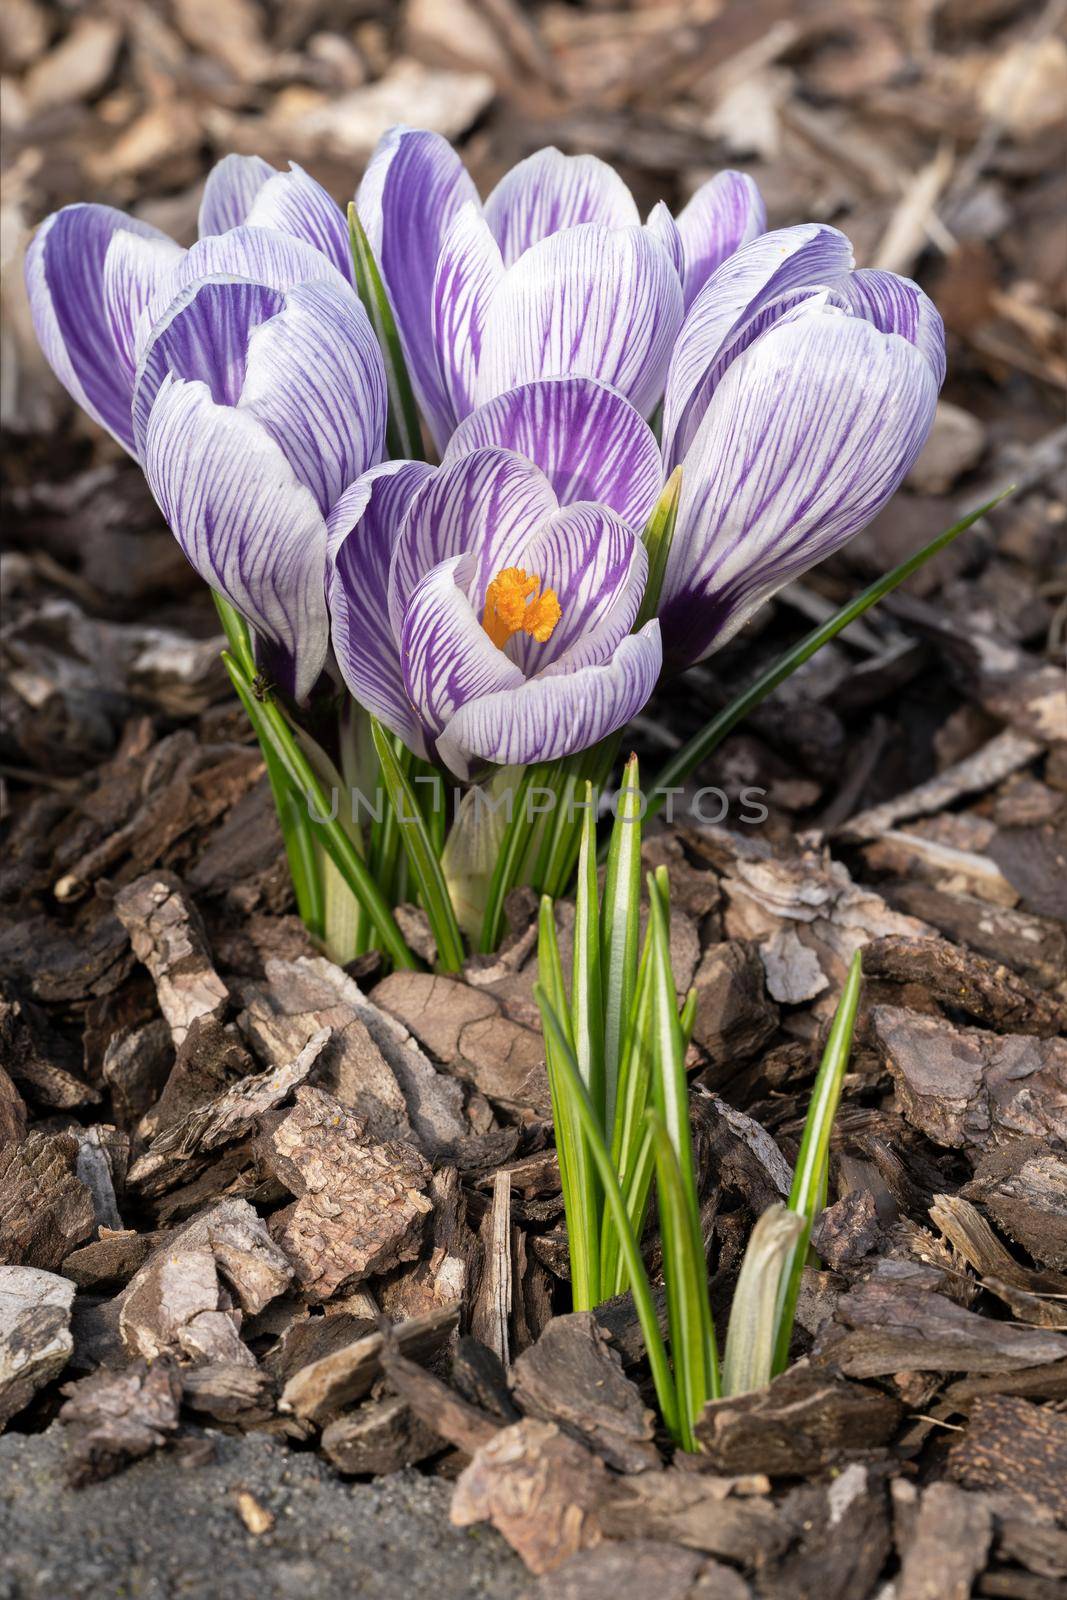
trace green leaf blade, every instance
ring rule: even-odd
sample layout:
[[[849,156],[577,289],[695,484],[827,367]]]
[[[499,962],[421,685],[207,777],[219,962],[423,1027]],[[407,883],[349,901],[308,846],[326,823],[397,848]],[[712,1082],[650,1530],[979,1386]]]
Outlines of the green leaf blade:
[[[450,896],[422,812],[419,807],[412,787],[402,769],[388,733],[376,719],[372,719],[372,736],[399,832],[419,895],[437,945],[440,966],[444,971],[455,972],[461,970],[465,956],[463,942]]]

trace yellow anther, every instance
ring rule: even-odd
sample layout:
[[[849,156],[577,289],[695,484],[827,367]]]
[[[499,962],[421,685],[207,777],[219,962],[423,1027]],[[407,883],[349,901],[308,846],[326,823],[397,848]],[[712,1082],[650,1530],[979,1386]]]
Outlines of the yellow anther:
[[[505,568],[487,586],[482,624],[491,641],[502,650],[514,633],[522,631],[543,644],[550,638],[561,616],[561,608],[555,592],[549,588],[539,594],[541,579],[518,568]]]

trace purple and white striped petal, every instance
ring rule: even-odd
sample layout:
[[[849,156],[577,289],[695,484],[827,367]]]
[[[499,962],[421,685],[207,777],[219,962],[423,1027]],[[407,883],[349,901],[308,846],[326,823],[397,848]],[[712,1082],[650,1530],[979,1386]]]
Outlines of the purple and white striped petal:
[[[931,300],[914,281],[889,272],[875,269],[858,269],[834,284],[834,288],[856,314],[863,317],[884,332],[898,334],[920,349],[929,362],[939,389],[943,385],[946,369],[945,332],[942,318]]]
[[[160,285],[183,258],[185,252],[170,239],[149,237],[123,230],[115,234],[104,260],[103,297],[113,341],[124,368],[135,368],[137,363],[137,333],[142,315]]]
[[[350,283],[320,251],[305,241],[261,226],[242,226],[219,236],[206,237],[194,244],[168,272],[140,318],[137,342],[138,355],[143,353],[152,325],[164,314],[183,290],[208,278],[221,277],[242,278],[275,289],[286,290],[301,282],[326,281],[350,290]]]
[[[649,234],[660,243],[670,258],[684,288],[683,278],[685,261],[683,241],[677,224],[669,208],[664,201],[658,201],[651,211],[644,226]]]
[[[533,678],[514,689],[499,691],[467,702],[456,711],[436,743],[439,756],[461,779],[469,776],[472,760],[512,765],[559,758],[587,748],[626,724],[648,700],[659,676],[662,657],[658,621],[652,620],[638,633],[625,637],[609,664],[585,667],[577,671]]]
[[[354,271],[348,225],[343,213],[326,189],[295,163],[290,163],[290,171],[274,174],[259,188],[245,221],[248,226],[267,227],[279,233],[301,239],[323,253],[348,281],[354,282]]]
[[[432,330],[440,365],[440,373],[450,406],[451,425],[474,410],[477,371],[486,319],[495,293],[505,273],[498,247],[476,205],[464,204],[445,237],[434,280],[432,306]],[[445,449],[447,437],[436,439],[439,449]]]
[[[296,478],[284,454],[262,426],[245,410],[215,404],[206,385],[167,376],[156,397],[147,424],[144,470],[159,507],[194,568],[246,617],[268,646],[272,669],[298,700],[307,696],[323,668],[328,648],[328,623],[324,592],[326,525],[312,494]]]
[[[328,520],[326,591],[334,652],[344,681],[355,699],[420,755],[427,755],[426,744],[405,688],[397,641],[389,622],[388,577],[393,547],[410,499],[435,470],[426,463],[390,461],[368,471],[340,497]]]
[[[395,546],[389,589],[390,614],[394,631],[399,636],[409,599],[424,574],[450,558],[470,552],[476,557],[471,570],[470,603],[481,613],[488,584],[503,568],[522,565],[522,552],[538,528],[558,509],[558,502],[546,478],[532,463],[502,449],[481,449],[446,468],[441,467],[413,500]]]
[[[620,394],[593,379],[564,377],[548,379],[515,388],[486,403],[458,426],[442,459],[445,467],[486,446],[499,446],[535,463],[545,475],[561,505],[594,500],[612,509],[632,530],[643,530],[663,487],[658,443],[647,423]]]
[[[200,238],[221,234],[244,223],[258,193],[265,183],[277,175],[276,169],[262,157],[231,154],[217,162],[208,175],[199,211],[198,232]]]
[[[742,350],[754,330],[760,331],[759,316],[768,311],[771,321],[795,304],[798,292],[833,283],[850,271],[853,259],[850,242],[840,231],[816,223],[764,234],[729,257],[705,285],[687,313],[670,362],[664,403],[663,458],[668,471],[683,459],[703,419],[713,392],[724,370],[723,358],[735,346]]]
[[[213,278],[184,290],[153,326],[136,374],[132,412],[134,438],[138,453],[143,455],[151,407],[168,373],[185,380],[205,382],[216,404],[236,406],[245,380],[249,340],[252,329],[280,313],[286,301],[283,292],[244,280]]]
[[[658,401],[683,312],[680,283],[666,251],[642,228],[611,229],[589,224],[555,235],[531,247],[508,271],[494,298],[485,329],[478,379],[478,397],[483,402],[519,385],[553,376],[588,376],[613,385],[646,417]]]
[[[381,459],[386,425],[387,391],[381,352],[363,305],[353,289],[341,282],[301,282],[286,292],[280,313],[251,330],[246,375],[238,405],[260,421],[287,457],[300,481],[309,486],[325,516],[349,484]]]
[[[416,586],[406,607],[400,637],[400,653],[406,690],[431,739],[437,735],[459,707],[472,698],[514,688],[524,681],[521,669],[493,644],[473,609],[468,594],[474,580],[475,556],[454,556],[428,571]]]
[[[51,368],[75,401],[132,453],[134,448],[130,413],[135,364],[115,342],[104,294],[105,261],[113,241],[122,232],[179,249],[158,230],[107,206],[74,204],[44,220],[26,252],[25,275],[35,333]]]
[[[388,290],[414,391],[435,440],[446,440],[452,423],[451,407],[441,377],[430,321],[436,265],[447,232],[464,203],[479,204],[477,191],[459,156],[439,134],[399,127],[384,135],[372,157],[357,193],[357,209]]]
[[[699,187],[676,219],[683,252],[683,287],[687,311],[709,278],[729,256],[766,230],[766,210],[757,185],[749,175],[726,169]]]
[[[516,633],[505,647],[526,675],[574,669],[607,661],[630,630],[636,617],[647,580],[648,560],[644,545],[618,517],[604,506],[586,502],[573,504],[558,511],[539,529],[524,551],[523,569],[540,580],[541,592],[554,591],[561,613],[550,638],[542,643],[527,634]]]
[[[593,155],[566,156],[556,147],[546,147],[517,164],[502,178],[485,201],[485,218],[498,243],[506,266],[510,266],[531,246],[552,235],[579,224],[595,223],[608,227],[634,226],[640,221],[635,201],[626,185],[612,167]]]
[[[938,387],[925,357],[911,344],[833,306],[819,305],[789,317],[763,335],[726,371],[685,460],[677,525],[659,610],[670,665],[681,668],[701,659],[732,636],[760,602],[792,578],[843,545],[878,512],[901,482],[921,449],[932,422]]]

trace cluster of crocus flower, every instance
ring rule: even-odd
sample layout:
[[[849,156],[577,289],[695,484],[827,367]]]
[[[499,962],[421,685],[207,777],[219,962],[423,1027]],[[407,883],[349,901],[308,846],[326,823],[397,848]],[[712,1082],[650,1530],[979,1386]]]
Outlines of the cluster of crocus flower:
[[[328,672],[414,752],[466,779],[485,764],[520,765],[574,755],[623,727],[645,704],[665,666],[678,671],[720,647],[770,593],[850,539],[893,494],[926,439],[944,372],[944,332],[935,308],[913,282],[884,272],[855,270],[847,238],[819,223],[770,231],[752,180],[728,171],[706,183],[676,218],[660,203],[643,224],[626,184],[599,159],[544,150],[515,166],[483,203],[455,150],[436,134],[397,128],[383,139],[359,187],[356,210],[380,271],[434,460],[384,460],[391,374],[357,290],[348,223],[330,195],[297,166],[282,174],[257,157],[228,156],[209,175],[200,214],[200,241],[187,251],[144,223],[100,205],[72,205],[44,221],[28,252],[27,277],[37,336],[55,372],[77,401],[140,462],[164,515],[194,567],[251,625],[264,670],[299,704]],[[642,533],[673,469],[682,467],[681,496],[655,617],[636,627],[649,569]]]

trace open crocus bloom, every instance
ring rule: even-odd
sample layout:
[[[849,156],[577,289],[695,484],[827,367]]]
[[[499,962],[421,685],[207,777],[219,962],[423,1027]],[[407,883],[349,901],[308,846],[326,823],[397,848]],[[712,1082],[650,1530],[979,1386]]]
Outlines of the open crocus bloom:
[[[647,554],[633,526],[641,527],[655,502],[660,478],[655,441],[641,418],[619,395],[586,379],[527,385],[476,414],[437,470],[422,463],[389,462],[369,472],[337,504],[331,518],[327,589],[337,663],[353,695],[420,755],[436,756],[463,779],[477,763],[520,764],[557,758],[586,748],[624,725],[646,701],[660,673],[661,653],[658,622],[631,633],[647,580]],[[521,455],[500,440],[530,448]]]
[[[659,608],[669,666],[692,665],[726,642],[769,594],[849,541],[884,506],[909,470],[928,435],[945,369],[944,330],[936,308],[914,283],[886,272],[855,270],[846,236],[829,226],[805,225],[762,235],[722,264],[696,297],[677,340],[667,380],[663,424],[664,469],[684,467],[677,523]]]
[[[704,185],[676,221],[661,202],[643,228],[630,190],[612,169],[592,155],[568,157],[551,147],[512,168],[482,205],[470,176],[447,140],[426,131],[396,128],[382,139],[359,189],[357,206],[388,288],[416,396],[441,451],[458,422],[485,401],[516,386],[552,376],[584,375],[610,383],[647,416],[659,400],[673,342],[686,306],[719,263],[765,227],[764,207],[753,182],[742,174],[726,172]]]
[[[134,454],[131,406],[137,361],[153,318],[164,310],[181,287],[213,273],[231,273],[282,288],[319,276],[352,281],[352,267],[346,228],[338,206],[314,179],[297,167],[282,174],[258,157],[228,156],[209,175],[200,212],[200,242],[187,252],[156,228],[105,205],[73,204],[44,219],[26,254],[26,278],[36,335],[54,372],[78,404]]]
[[[356,294],[331,267],[327,276],[279,288],[274,283],[216,276],[183,289],[152,326],[137,368],[131,413],[133,441],[156,499],[193,567],[243,614],[259,636],[268,670],[291,694],[303,699],[324,667],[329,633],[324,591],[328,520],[347,488],[381,457],[387,407],[384,367],[368,318]]]

